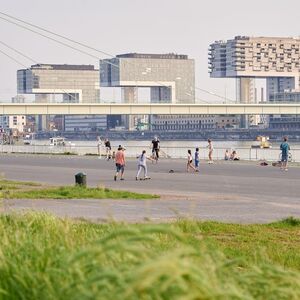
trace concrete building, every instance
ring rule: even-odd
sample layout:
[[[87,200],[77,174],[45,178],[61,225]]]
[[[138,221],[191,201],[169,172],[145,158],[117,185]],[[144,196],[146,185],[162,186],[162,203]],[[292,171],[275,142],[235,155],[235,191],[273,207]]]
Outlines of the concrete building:
[[[24,131],[24,129],[26,125],[26,117],[24,116],[18,115],[8,116],[8,127],[13,130],[18,131],[16,132],[23,133]]]
[[[4,115],[0,115],[0,128],[1,132],[4,131],[8,130],[9,128],[9,116]]]
[[[293,129],[299,129],[300,127],[300,117],[296,115],[272,115],[270,118],[269,125],[270,123],[270,128],[275,129],[284,129],[288,130]],[[275,93],[270,95],[270,102],[272,103],[276,102],[277,103],[300,103],[300,90],[292,90],[288,91],[286,90],[285,92],[281,92]]]
[[[126,103],[137,103],[139,99],[138,94],[138,89],[142,87],[150,88],[150,101],[154,103],[194,103],[195,99],[195,63],[193,59],[189,59],[187,55],[167,54],[149,54],[130,53],[118,55],[111,59],[105,59],[100,61],[100,85],[104,87],[118,87],[122,88],[122,100]],[[125,126],[129,129],[135,129],[136,123],[146,119],[142,116],[132,116],[126,118]]]
[[[29,69],[17,70],[17,79],[18,93],[23,94],[35,94],[38,99],[37,102],[50,102],[50,95],[59,94],[63,95],[63,101],[67,102],[84,103],[95,103],[100,101],[99,74],[99,70],[96,70],[93,65],[76,65],[42,64],[35,65],[32,65]]]
[[[68,118],[65,117],[65,121],[64,128],[65,131],[88,132],[95,132],[99,129],[106,129],[107,127],[106,118],[102,117],[101,115],[95,116],[96,115],[88,116],[79,116],[75,115],[77,116],[68,116]]]
[[[93,65],[41,64],[33,65],[28,69],[18,70],[17,75],[17,79],[18,93],[23,94],[35,94],[35,102],[42,103],[48,103],[53,101],[53,95],[62,95],[62,102],[75,103],[96,103],[100,102],[99,70],[95,69]],[[49,118],[43,117],[44,118],[39,117],[39,130],[48,130],[49,128],[48,124]],[[75,131],[75,127],[71,127],[76,117],[70,116],[66,116],[64,122],[69,130]],[[88,116],[92,123],[97,123],[101,117],[101,124],[106,123],[106,116],[94,116],[95,120],[93,122],[92,116]],[[81,130],[91,131],[86,127]],[[82,117],[77,120],[82,120]],[[83,125],[88,123],[82,123]]]
[[[172,115],[174,116],[166,115],[156,115],[151,122],[152,130],[169,131],[187,131],[185,130],[193,131],[203,129],[216,129],[216,120],[215,116],[209,115]]]
[[[217,41],[210,45],[209,56],[209,68],[210,76],[216,78],[237,78],[237,99],[242,103],[255,103],[254,82],[255,78],[266,78],[267,101],[271,95],[283,92],[287,89],[292,89],[299,88],[300,56],[300,38],[264,37],[256,37],[238,36],[233,39],[225,41]],[[247,127],[249,123],[247,118],[242,118],[243,122],[242,126]]]
[[[233,115],[217,115],[215,118],[215,129],[220,129],[235,128],[237,127],[239,123],[239,119],[237,116]]]
[[[24,95],[17,95],[11,98],[13,104],[14,103],[25,103],[25,101],[26,99]]]

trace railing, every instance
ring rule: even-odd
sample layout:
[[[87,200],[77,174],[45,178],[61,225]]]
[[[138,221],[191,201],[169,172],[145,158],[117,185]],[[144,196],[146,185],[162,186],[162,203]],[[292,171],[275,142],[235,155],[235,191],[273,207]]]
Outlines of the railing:
[[[72,144],[64,146],[34,145],[0,145],[0,153],[14,153],[37,154],[49,154],[56,155],[54,154],[71,155],[99,155],[98,147],[95,145],[90,146],[86,145],[73,145]],[[242,161],[243,160],[249,160],[256,161],[261,160],[276,161],[279,159],[280,151],[277,147],[265,149],[258,148],[240,147],[231,148],[225,147],[214,147],[213,158],[215,160],[223,160],[225,152],[227,149],[231,151],[235,150]],[[161,147],[160,152],[160,156],[163,158],[187,158],[187,149],[191,149],[193,154],[195,152],[195,148],[187,146],[188,147],[170,147]],[[141,153],[144,148],[149,156],[151,153],[151,148],[142,145],[130,146],[126,146],[126,157],[135,157]],[[300,148],[291,149],[292,161],[296,162],[300,162]],[[203,147],[199,147],[200,159],[207,159],[208,155],[208,149]],[[100,152],[101,156],[104,156],[106,152],[104,147],[100,147]],[[112,147],[112,152],[117,150],[117,147]]]

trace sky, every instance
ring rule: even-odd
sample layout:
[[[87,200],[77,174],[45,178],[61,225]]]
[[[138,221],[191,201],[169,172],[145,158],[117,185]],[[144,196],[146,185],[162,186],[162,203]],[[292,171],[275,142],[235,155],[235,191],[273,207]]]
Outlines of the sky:
[[[260,36],[300,36],[300,0],[294,0],[253,0],[249,1],[233,0],[217,0],[213,1],[199,0],[92,0],[0,0],[0,11],[84,43],[113,55],[130,52],[153,53],[170,53],[186,54],[191,58],[195,59],[196,69],[196,86],[209,91],[232,98],[235,97],[235,80],[210,78],[208,71],[208,47],[213,41],[230,39],[237,35]],[[0,19],[0,42],[3,42],[29,56],[40,63],[75,64],[92,64],[98,67],[98,60],[64,47],[37,35],[19,28]],[[9,102],[12,96],[16,96],[16,70],[24,68],[0,52],[0,101]],[[33,63],[0,44],[0,50],[12,56],[24,65],[30,67]],[[215,98],[203,92],[197,91],[197,97],[212,102]],[[104,55],[98,54],[100,58],[108,58]]]

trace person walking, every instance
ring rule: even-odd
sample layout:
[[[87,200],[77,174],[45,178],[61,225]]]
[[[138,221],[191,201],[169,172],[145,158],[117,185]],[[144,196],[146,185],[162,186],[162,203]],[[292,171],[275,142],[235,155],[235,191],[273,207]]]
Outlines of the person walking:
[[[146,150],[143,150],[141,155],[138,156],[138,170],[136,176],[136,180],[140,179],[139,178],[139,176],[142,170],[144,171],[144,180],[149,179],[151,178],[149,177],[148,176],[147,169],[147,165],[146,163],[147,159],[152,160],[154,160],[146,155]]]
[[[281,170],[282,170],[288,171],[288,167],[287,169],[288,163],[288,159],[289,155],[290,147],[287,141],[288,141],[288,138],[284,136],[283,141],[280,146],[281,154]]]
[[[100,136],[97,136],[97,146],[98,154],[98,158],[101,159],[101,154],[102,140]]]
[[[111,146],[110,142],[106,137],[104,144],[105,144],[106,152],[106,157],[107,161],[111,159]]]
[[[188,150],[187,163],[187,171],[188,173],[190,169],[194,170],[195,172],[199,172],[198,171],[194,166],[192,163],[193,163],[193,159],[192,154],[190,149]]]
[[[119,174],[120,172],[121,176],[120,180],[124,180],[124,176],[125,164],[125,157],[124,150],[126,149],[119,145],[118,150],[115,155],[116,172],[114,177],[114,181],[116,181]]]
[[[195,167],[198,171],[199,168],[200,158],[199,152],[199,149],[197,146],[194,157],[195,159]]]
[[[213,158],[212,158],[214,147],[213,149],[213,145],[211,139],[208,139],[208,145],[207,147],[209,151],[208,154],[208,160],[209,158],[208,164],[213,164]]]
[[[157,137],[154,137],[153,141],[152,139],[152,156],[156,161],[157,162],[159,158],[160,140],[159,142],[159,139]]]

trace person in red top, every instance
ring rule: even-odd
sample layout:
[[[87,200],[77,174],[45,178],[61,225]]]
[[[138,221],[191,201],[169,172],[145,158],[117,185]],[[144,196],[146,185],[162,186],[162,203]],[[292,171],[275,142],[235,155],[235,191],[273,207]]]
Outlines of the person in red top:
[[[116,171],[114,178],[115,182],[117,179],[117,175],[118,177],[119,172],[121,172],[121,176],[120,180],[124,180],[123,176],[124,174],[125,163],[125,159],[124,150],[126,149],[119,145],[118,150],[115,155]]]

